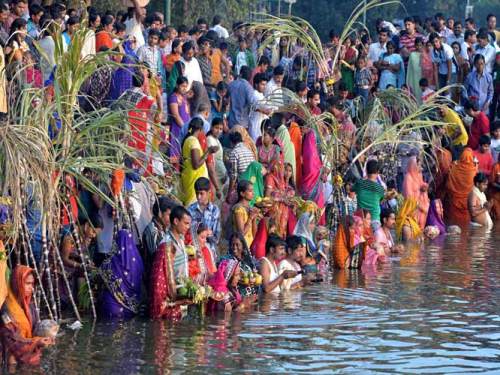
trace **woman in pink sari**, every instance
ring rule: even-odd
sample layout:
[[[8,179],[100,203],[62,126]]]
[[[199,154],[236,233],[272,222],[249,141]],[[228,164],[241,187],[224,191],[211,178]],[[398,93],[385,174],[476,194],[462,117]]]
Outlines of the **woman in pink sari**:
[[[422,53],[421,58],[422,78],[427,78],[429,85],[432,89],[436,88],[436,85],[434,71],[434,65],[432,61],[432,57],[431,53],[432,49],[432,44],[428,41]]]
[[[307,129],[303,139],[302,150],[302,177],[300,191],[303,199],[314,201],[320,209],[324,209],[325,205],[325,201],[322,182],[323,166],[317,144],[315,131],[311,129]],[[320,221],[319,225],[324,225],[323,216]]]
[[[409,161],[403,183],[403,195],[406,199],[411,198],[416,199],[418,206],[416,218],[420,228],[424,230],[430,205],[430,201],[428,195],[428,185],[423,178],[419,162],[415,156],[412,156]]]

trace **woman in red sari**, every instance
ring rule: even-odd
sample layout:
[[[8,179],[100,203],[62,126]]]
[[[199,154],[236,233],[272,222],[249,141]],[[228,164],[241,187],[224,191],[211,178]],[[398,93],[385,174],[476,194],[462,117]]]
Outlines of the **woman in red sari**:
[[[447,178],[452,164],[452,155],[450,151],[442,147],[438,147],[435,152],[436,155],[437,169],[436,173],[434,175],[434,191],[436,198],[443,199],[444,195]]]
[[[0,334],[4,348],[7,353],[7,361],[9,365],[14,365],[18,363],[30,365],[38,365],[40,361],[43,348],[52,344],[53,340],[51,338],[39,337],[33,337],[33,330],[38,321],[38,316],[32,300],[35,285],[35,281],[32,269],[26,266],[20,265],[15,268],[11,277],[10,288],[8,295],[2,309],[2,317],[0,327]],[[1,280],[5,280],[4,276]]]
[[[176,302],[177,297],[177,293],[173,267],[173,247],[163,241],[156,252],[151,271],[150,299],[150,315],[152,319],[164,318],[176,321],[182,319],[182,314],[180,304]]]
[[[273,163],[277,160],[281,160],[281,163],[283,163],[283,157],[281,149],[275,137],[277,131],[270,125],[265,126],[261,140],[261,143],[258,147],[258,160],[267,170],[271,169]]]

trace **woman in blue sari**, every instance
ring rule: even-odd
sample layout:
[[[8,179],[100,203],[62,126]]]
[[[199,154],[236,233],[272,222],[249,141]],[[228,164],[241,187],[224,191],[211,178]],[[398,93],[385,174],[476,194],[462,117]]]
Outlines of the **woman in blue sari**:
[[[141,300],[141,286],[143,270],[143,262],[131,232],[127,230],[123,229],[117,232],[116,236],[116,240],[109,258],[102,263],[101,270],[101,275],[104,281],[105,287],[100,299],[100,316],[107,318],[130,318],[139,313],[139,307]]]
[[[378,66],[381,72],[379,82],[379,89],[384,90],[391,86],[400,89],[405,82],[405,72],[403,60],[399,54],[395,53],[396,49],[395,45],[392,41],[388,41],[386,46],[387,52],[383,53],[379,59]]]

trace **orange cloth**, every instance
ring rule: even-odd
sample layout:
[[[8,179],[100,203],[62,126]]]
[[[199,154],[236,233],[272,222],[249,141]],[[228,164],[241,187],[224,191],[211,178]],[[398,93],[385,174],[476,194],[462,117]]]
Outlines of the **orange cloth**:
[[[350,240],[350,235],[348,227],[348,223],[344,224],[340,224],[337,231],[334,244],[332,257],[334,262],[334,267],[340,269],[346,268],[346,263],[349,258]]]
[[[406,199],[411,198],[416,199],[418,208],[415,217],[421,229],[424,230],[430,205],[430,202],[427,191],[427,184],[424,180],[421,172],[418,166],[417,159],[414,155],[409,161],[403,183],[403,195]]]
[[[111,36],[108,32],[104,31],[101,31],[96,34],[96,52],[100,52],[102,47],[107,47],[108,49],[112,49],[113,47],[113,41]]]
[[[219,82],[223,81],[222,68],[221,70],[222,58],[222,53],[220,49],[216,48],[214,48],[214,49],[211,56],[212,72],[212,82],[211,80],[212,85],[216,86]]]
[[[14,270],[11,279],[11,290],[10,290],[6,300],[6,305],[10,316],[23,338],[32,338],[32,318],[30,308],[31,297],[25,297],[24,285],[27,277],[32,274],[33,270],[29,267],[23,265],[19,265]]]
[[[474,185],[473,179],[477,172],[477,167],[474,163],[473,158],[473,151],[469,148],[465,148],[459,160],[459,161],[453,163],[449,173],[446,185],[445,214],[449,222],[453,224],[465,224],[470,222],[470,216],[468,210],[468,196]]]
[[[302,134],[300,128],[298,124],[292,121],[288,130],[290,135],[291,141],[294,144],[296,163],[296,167],[295,186],[300,189],[302,177]]]
[[[177,61],[180,61],[181,57],[180,55],[176,54],[169,54],[171,55],[164,56],[162,60],[164,66],[167,72],[171,72],[174,65]]]
[[[500,189],[491,186],[489,195],[491,200],[493,204],[492,210],[491,211],[493,221],[500,221]],[[493,168],[493,170],[490,176],[490,184],[492,184],[496,181],[498,181],[498,177],[497,177],[500,173],[500,163],[497,162]]]
[[[436,158],[438,170],[435,176],[434,183],[434,190],[436,194],[439,199],[443,200],[445,191],[445,187],[447,179],[452,163],[452,155],[450,151],[444,148],[440,148],[436,150]]]

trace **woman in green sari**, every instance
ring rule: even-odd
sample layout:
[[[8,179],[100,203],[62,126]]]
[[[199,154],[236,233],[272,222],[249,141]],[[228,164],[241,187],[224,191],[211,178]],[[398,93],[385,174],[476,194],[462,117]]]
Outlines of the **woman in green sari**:
[[[264,197],[264,181],[263,177],[267,172],[263,166],[259,162],[253,161],[247,168],[245,172],[240,175],[239,180],[247,180],[253,184],[254,193],[254,197],[249,206],[253,207],[257,198],[261,198]]]
[[[419,82],[422,77],[421,57],[424,46],[423,39],[418,36],[415,40],[415,46],[416,50],[410,53],[408,62],[406,83],[411,89],[411,91],[416,99],[417,102],[420,106],[422,103],[422,93],[420,87]]]

